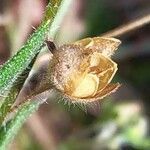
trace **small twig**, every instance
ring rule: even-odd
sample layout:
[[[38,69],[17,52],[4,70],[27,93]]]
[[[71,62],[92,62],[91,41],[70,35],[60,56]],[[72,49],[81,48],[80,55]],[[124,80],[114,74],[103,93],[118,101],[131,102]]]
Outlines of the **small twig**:
[[[120,37],[122,35],[135,30],[142,27],[143,26],[150,23],[150,14],[149,14],[145,16],[137,19],[134,21],[132,21],[127,24],[121,26],[113,30],[107,32],[103,34],[102,35],[102,36],[109,37]]]

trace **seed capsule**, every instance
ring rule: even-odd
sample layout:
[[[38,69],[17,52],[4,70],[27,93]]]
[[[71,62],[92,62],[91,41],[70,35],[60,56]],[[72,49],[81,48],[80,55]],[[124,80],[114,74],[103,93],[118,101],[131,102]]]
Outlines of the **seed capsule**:
[[[60,46],[53,54],[54,55],[53,60],[53,66],[50,70],[50,79],[55,87],[63,94],[63,96],[75,102],[86,102],[84,103],[90,102],[101,99],[113,92],[121,85],[119,83],[113,84],[110,83],[115,74],[117,70],[117,64],[111,60],[111,56],[118,47],[121,42],[119,40],[112,38],[94,37],[96,38],[88,38],[78,41],[74,43]]]

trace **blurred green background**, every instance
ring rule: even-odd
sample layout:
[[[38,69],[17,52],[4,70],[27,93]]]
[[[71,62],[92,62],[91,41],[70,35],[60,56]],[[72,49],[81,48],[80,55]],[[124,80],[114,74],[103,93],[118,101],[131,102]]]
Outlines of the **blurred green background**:
[[[68,106],[64,101],[58,100],[57,95],[50,93],[47,102],[40,107],[39,111],[32,116],[27,122],[22,129],[11,146],[10,150],[150,150],[150,128],[149,124],[150,118],[150,44],[150,26],[147,25],[135,31],[125,34],[120,37],[122,44],[116,53],[113,58],[118,64],[119,69],[115,77],[114,81],[119,81],[122,85],[120,89],[115,93],[101,101],[84,106]],[[98,36],[112,29],[135,19],[150,13],[150,0],[74,0],[62,24],[59,28],[59,32],[54,41],[57,46],[66,43],[75,41],[82,38],[90,36],[91,37]],[[0,65],[1,65],[22,46],[28,37],[34,30],[32,27],[37,27],[40,23],[43,13],[45,7],[48,2],[47,0],[0,0]],[[35,69],[38,73],[39,69],[42,72],[45,67],[48,53],[43,53],[37,62]],[[38,80],[33,80],[28,90],[38,84]]]

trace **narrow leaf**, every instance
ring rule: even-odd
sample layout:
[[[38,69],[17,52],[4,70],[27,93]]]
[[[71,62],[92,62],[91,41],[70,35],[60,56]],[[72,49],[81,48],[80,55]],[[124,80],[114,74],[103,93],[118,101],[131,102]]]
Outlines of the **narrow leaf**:
[[[23,124],[30,115],[38,109],[39,105],[39,103],[34,101],[30,102],[29,101],[25,103],[18,111],[14,119],[7,124],[7,125],[2,128],[1,127],[0,134],[1,132],[0,137],[0,150],[4,150],[7,149],[8,146],[10,142],[15,136]]]
[[[50,28],[50,26],[52,22],[57,9],[57,3],[52,4],[54,5],[50,4],[48,6],[45,14],[46,18],[41,25],[36,31],[29,39],[23,47],[10,59],[4,64],[0,70],[0,95],[3,95],[9,91],[20,74],[24,71],[35,56],[40,50],[40,48],[44,42],[47,36],[47,34]],[[55,9],[52,7],[55,6]],[[60,0],[56,1],[59,2]]]

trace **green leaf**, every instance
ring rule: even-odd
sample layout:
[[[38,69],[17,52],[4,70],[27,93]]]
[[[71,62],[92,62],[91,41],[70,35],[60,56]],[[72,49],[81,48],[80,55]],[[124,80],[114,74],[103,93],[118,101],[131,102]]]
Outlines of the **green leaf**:
[[[18,111],[16,115],[13,120],[9,122],[6,126],[2,127],[0,131],[0,150],[4,150],[8,148],[7,147],[12,140],[15,136],[23,124],[30,115],[38,109],[40,103],[38,102],[33,101],[31,102],[29,101],[25,103]]]
[[[46,39],[47,37],[48,32],[50,28],[50,26],[56,13],[57,8],[58,8],[56,4],[60,2],[60,0],[57,0],[57,2],[48,5],[47,10],[46,8],[45,18],[41,25],[36,31],[28,40],[24,46],[10,59],[4,64],[0,70],[0,95],[5,95],[11,88],[16,80],[21,74],[28,66],[37,53],[40,51],[40,48]],[[53,8],[55,5],[55,9]]]
[[[56,13],[61,0],[52,0],[50,4],[48,6],[45,15],[43,23],[31,37],[27,42],[23,48],[0,69],[0,95],[4,95],[5,94],[12,89],[13,89],[14,84],[20,75],[28,66],[37,53],[40,51],[40,48],[45,40],[46,37],[49,32],[49,37],[53,38],[54,37],[56,33],[58,28],[54,30],[52,28],[59,26],[62,20],[62,18],[66,12],[67,9],[72,0],[62,0],[61,6],[58,15],[56,15],[56,20],[52,23],[54,17]],[[30,115],[37,110],[41,103],[42,102],[29,101],[29,98],[26,103],[25,103],[19,108],[17,113],[13,119],[3,127],[0,128],[0,150],[5,150],[13,139],[23,124]],[[18,88],[15,92],[15,90],[10,93],[11,94],[12,94],[18,93]],[[10,98],[16,97],[16,95],[12,96],[10,95],[9,99]],[[51,27],[49,30],[49,25],[51,25]],[[6,105],[7,107],[7,103],[6,101]],[[48,18],[51,17],[52,19]]]
[[[18,77],[16,82],[14,83],[12,88],[10,90],[7,96],[5,97],[7,98],[2,99],[0,105],[0,123],[1,125],[4,120],[6,116],[10,111],[10,110],[18,95],[25,81],[28,76],[31,69],[36,59],[37,55],[36,55],[34,59],[32,61],[28,67],[21,75],[21,76]]]

